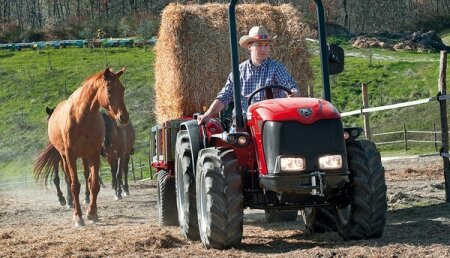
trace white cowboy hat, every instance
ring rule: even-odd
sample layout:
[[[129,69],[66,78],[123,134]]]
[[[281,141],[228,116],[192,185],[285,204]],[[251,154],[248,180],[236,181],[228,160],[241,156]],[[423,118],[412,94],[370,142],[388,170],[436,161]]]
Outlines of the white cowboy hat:
[[[240,38],[239,43],[241,47],[246,48],[247,48],[249,43],[253,42],[262,41],[271,41],[276,38],[276,36],[272,38],[269,36],[267,31],[265,27],[263,26],[256,26],[251,28],[248,35],[245,35]]]

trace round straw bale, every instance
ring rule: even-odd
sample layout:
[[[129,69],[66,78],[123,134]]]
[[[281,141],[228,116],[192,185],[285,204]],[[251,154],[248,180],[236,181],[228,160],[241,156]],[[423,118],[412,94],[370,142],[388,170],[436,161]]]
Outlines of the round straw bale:
[[[231,70],[231,65],[228,20],[228,5],[222,4],[189,5],[169,4],[163,11],[156,50],[155,70],[155,88],[156,94],[155,113],[158,124],[167,120],[191,116],[196,112],[203,112],[203,106],[207,107],[213,101],[217,94],[224,85]],[[307,87],[312,81],[312,72],[309,62],[309,54],[305,41],[305,36],[309,34],[306,24],[302,23],[302,17],[297,9],[289,4],[275,6],[267,4],[239,4],[236,8],[238,39],[242,36],[248,34],[249,29],[254,26],[261,25],[265,26],[271,36],[277,36],[271,48],[271,56],[284,64],[291,73],[299,85],[302,96],[307,94]],[[240,62],[249,58],[249,50],[239,47]]]

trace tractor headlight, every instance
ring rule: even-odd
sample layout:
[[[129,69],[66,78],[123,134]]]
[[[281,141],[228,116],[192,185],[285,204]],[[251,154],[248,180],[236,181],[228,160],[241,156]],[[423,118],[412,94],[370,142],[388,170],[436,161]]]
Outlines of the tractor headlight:
[[[237,143],[242,146],[243,146],[247,145],[248,141],[247,137],[245,136],[239,136],[237,140]]]
[[[305,162],[304,158],[300,157],[279,157],[280,171],[283,172],[288,172],[301,171],[305,170]]]
[[[238,132],[236,133],[228,133],[224,132],[223,134],[222,132],[221,138],[230,144],[232,144],[239,147],[245,147],[250,143],[250,139],[247,133]]]
[[[347,127],[349,128],[344,128],[344,138],[347,142],[347,140],[352,140],[356,139],[360,136],[363,131],[363,129],[358,127]]]
[[[322,169],[337,169],[342,168],[342,156],[340,155],[327,155],[319,158],[319,168]]]

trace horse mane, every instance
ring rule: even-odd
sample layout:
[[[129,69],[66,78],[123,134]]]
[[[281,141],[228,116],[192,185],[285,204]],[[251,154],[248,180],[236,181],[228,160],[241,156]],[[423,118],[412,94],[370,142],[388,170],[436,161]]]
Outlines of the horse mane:
[[[112,126],[113,126],[111,118],[105,113],[102,112],[101,114],[102,114],[105,125],[105,137],[103,142],[106,147],[110,145],[111,145],[112,140],[112,136],[111,134],[112,130]]]
[[[69,99],[76,98],[82,93],[80,92],[88,91],[89,96],[92,91],[96,91],[99,87],[99,86],[104,84],[106,83],[104,79],[103,78],[104,73],[105,72],[101,71],[99,72],[94,74],[86,78],[80,85],[72,94],[69,98]]]
[[[95,83],[100,81],[103,82],[105,81],[105,78],[103,77],[107,76],[107,72],[106,74],[105,71],[101,71],[96,73],[88,77],[81,83],[81,87],[86,86],[84,85],[89,84],[94,85]],[[115,78],[115,76],[108,76],[108,78]],[[111,70],[110,71],[108,74],[113,74]],[[120,71],[119,72],[120,74]]]
[[[86,84],[92,84],[99,80],[103,78],[104,73],[105,72],[102,71],[98,72],[94,74],[93,74],[85,79],[81,84],[81,86],[84,86]]]

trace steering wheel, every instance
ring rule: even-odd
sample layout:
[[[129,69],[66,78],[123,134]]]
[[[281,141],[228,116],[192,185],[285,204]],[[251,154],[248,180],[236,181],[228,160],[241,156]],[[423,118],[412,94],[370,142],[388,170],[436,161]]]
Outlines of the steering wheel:
[[[250,106],[252,100],[255,95],[261,91],[264,90],[266,91],[266,99],[273,99],[273,93],[272,89],[280,89],[284,91],[290,95],[292,92],[291,90],[283,86],[279,85],[268,85],[257,89],[250,94],[248,98],[248,102],[247,105]]]

